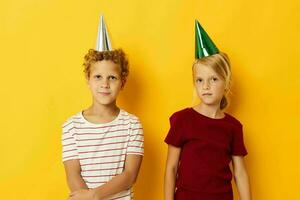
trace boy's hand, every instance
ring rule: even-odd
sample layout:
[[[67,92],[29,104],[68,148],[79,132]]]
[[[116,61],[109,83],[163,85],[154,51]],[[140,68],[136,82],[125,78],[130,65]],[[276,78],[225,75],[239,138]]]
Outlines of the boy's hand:
[[[100,200],[96,198],[95,191],[91,189],[80,189],[82,190],[78,190],[71,193],[68,199],[69,200]]]

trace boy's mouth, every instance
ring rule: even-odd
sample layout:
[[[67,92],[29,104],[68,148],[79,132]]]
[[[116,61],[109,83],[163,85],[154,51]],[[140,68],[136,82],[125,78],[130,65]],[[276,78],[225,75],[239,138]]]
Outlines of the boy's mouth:
[[[204,93],[201,95],[206,96],[211,96],[213,94],[211,93]]]
[[[106,96],[110,95],[110,92],[97,92],[100,94],[104,96]]]

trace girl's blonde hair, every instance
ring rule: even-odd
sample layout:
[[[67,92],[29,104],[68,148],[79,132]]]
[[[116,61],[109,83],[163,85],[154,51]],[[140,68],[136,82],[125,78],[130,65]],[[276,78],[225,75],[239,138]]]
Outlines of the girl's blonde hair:
[[[228,103],[228,101],[226,95],[229,93],[231,84],[231,68],[229,59],[227,55],[228,54],[226,54],[222,52],[218,52],[220,53],[216,54],[206,57],[200,59],[196,59],[194,63],[193,64],[193,69],[194,71],[194,67],[200,64],[203,65],[211,67],[219,76],[225,80],[225,81],[226,87],[225,85],[226,92],[222,98],[220,105],[220,109],[223,109],[227,107]]]

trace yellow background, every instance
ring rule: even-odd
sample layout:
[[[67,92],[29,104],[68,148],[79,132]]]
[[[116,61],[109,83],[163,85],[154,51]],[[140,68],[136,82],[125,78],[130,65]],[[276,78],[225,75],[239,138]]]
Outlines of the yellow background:
[[[15,200],[56,200],[65,199],[68,194],[61,157],[61,124],[71,115],[88,106],[91,101],[82,71],[83,57],[89,48],[94,48],[100,12],[104,14],[114,47],[122,47],[127,53],[130,60],[131,70],[128,82],[119,99],[121,107],[139,116],[143,124],[145,133],[145,156],[135,190],[136,200],[144,200],[163,199],[163,174],[166,156],[166,146],[163,141],[169,127],[168,117],[175,111],[192,105],[193,98],[192,91],[191,67],[194,57],[194,18],[199,20],[220,49],[228,53],[232,62],[234,81],[231,104],[227,111],[244,123],[245,139],[249,154],[246,161],[250,176],[254,199],[269,200],[293,200],[299,198],[299,155],[300,149],[299,122],[299,88],[300,84],[299,59],[299,32],[300,7],[298,1],[260,0],[245,1],[231,0],[155,0],[147,1],[133,0],[127,1],[109,0],[105,1],[43,0],[0,0],[1,71],[0,80],[1,87],[0,192],[0,199]]]

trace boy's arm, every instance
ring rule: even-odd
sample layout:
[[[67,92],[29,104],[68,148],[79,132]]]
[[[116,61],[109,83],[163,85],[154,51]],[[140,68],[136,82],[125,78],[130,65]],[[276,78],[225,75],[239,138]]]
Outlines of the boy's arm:
[[[88,189],[87,185],[86,184],[82,178],[81,173],[81,169],[80,165],[79,160],[75,159],[73,160],[68,160],[64,162],[64,164],[66,175],[68,185],[71,192],[72,192],[83,189]]]
[[[234,174],[234,178],[236,183],[240,198],[240,200],[251,200],[251,196],[250,185],[248,176],[247,171],[245,166],[243,157],[241,156],[232,156],[232,161]]]
[[[101,200],[106,197],[117,193],[130,188],[135,182],[137,178],[143,156],[139,155],[132,155],[130,154],[126,156],[125,166],[124,170],[121,174],[116,176],[110,180],[110,181],[105,184],[98,187],[92,190],[95,193],[96,199]]]
[[[176,179],[177,173],[178,164],[181,150],[182,149],[171,145],[168,145],[168,154],[167,159],[165,172],[164,191],[165,200],[174,200],[175,186]]]

